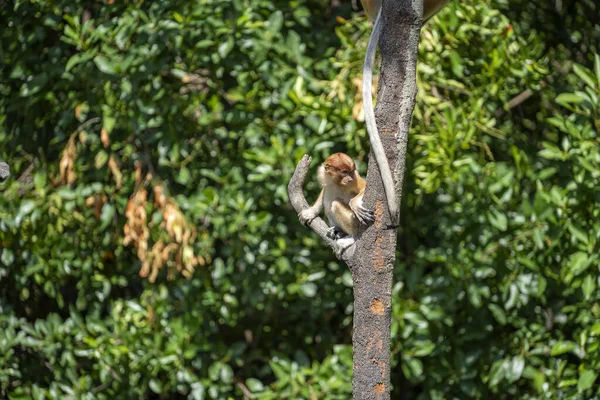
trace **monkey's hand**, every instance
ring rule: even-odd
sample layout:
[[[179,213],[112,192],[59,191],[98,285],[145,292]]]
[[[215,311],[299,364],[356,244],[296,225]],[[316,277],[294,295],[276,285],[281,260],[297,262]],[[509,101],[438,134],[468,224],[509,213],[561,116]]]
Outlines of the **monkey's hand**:
[[[361,224],[365,225],[369,225],[373,223],[375,218],[374,217],[374,213],[370,210],[366,208],[362,205],[362,198],[358,199],[354,198],[350,200],[349,205],[350,208],[354,213]]]
[[[313,220],[318,216],[314,209],[311,207],[308,208],[303,210],[298,215],[300,223],[306,226],[309,223]]]

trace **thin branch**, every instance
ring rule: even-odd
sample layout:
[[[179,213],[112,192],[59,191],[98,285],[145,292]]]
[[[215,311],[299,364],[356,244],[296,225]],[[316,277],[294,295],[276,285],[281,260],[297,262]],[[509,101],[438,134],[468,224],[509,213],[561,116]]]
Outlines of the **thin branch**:
[[[236,386],[238,386],[243,393],[244,397],[244,400],[249,400],[254,399],[254,396],[242,381],[238,381],[236,382]]]
[[[95,117],[86,121],[80,125],[78,127],[76,130],[77,133],[79,133],[86,129],[88,127],[94,124],[102,121],[102,118],[100,117]]]

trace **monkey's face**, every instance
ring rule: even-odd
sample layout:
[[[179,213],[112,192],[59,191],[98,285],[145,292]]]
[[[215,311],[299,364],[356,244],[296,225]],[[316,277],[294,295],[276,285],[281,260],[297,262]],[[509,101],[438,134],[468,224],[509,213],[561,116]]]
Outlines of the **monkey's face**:
[[[355,170],[349,169],[341,169],[335,168],[331,166],[325,166],[325,170],[327,174],[333,182],[341,186],[349,186],[355,183]]]
[[[354,184],[356,180],[356,169],[354,161],[350,157],[343,153],[336,153],[332,155],[325,161],[324,166],[326,173],[333,182],[341,186],[350,186]]]
[[[341,179],[340,180],[340,185],[343,186],[348,186],[353,184],[355,180],[354,175],[355,171],[346,170],[340,172]]]

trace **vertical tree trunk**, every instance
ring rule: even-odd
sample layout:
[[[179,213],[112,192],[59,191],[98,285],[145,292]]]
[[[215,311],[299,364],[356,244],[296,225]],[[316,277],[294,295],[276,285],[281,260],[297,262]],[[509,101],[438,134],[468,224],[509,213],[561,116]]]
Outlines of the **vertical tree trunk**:
[[[358,234],[355,243],[342,252],[340,258],[346,262],[352,273],[354,285],[353,369],[353,391],[355,399],[363,400],[390,399],[390,351],[391,295],[397,234],[397,226],[392,226],[379,169],[371,153],[367,176],[367,188],[364,200],[365,206],[375,212],[375,223]],[[408,135],[416,94],[416,61],[419,37],[422,20],[422,0],[384,0],[382,15],[382,31],[380,43],[382,59],[381,76],[379,81],[377,106],[375,111],[378,129],[394,176],[397,200],[401,202]],[[312,159],[306,154],[298,165],[288,185],[288,194],[292,205],[298,213],[309,207],[301,190]],[[321,218],[317,218],[308,224],[332,248],[337,249],[339,243],[326,236],[327,226]]]
[[[374,210],[376,214],[376,223],[365,231],[358,242],[355,256],[349,265],[353,275],[354,289],[353,366],[353,391],[355,400],[390,399],[390,350],[391,296],[397,234],[397,227],[391,226],[378,166],[374,161],[369,163],[367,178],[368,185],[365,200],[366,206]],[[422,1],[400,0],[385,0],[383,4],[380,46],[382,62],[375,113],[378,127],[387,156],[394,173],[397,199],[401,202],[408,135],[416,94],[416,65],[418,44],[422,19]],[[375,160],[371,153],[370,160]]]

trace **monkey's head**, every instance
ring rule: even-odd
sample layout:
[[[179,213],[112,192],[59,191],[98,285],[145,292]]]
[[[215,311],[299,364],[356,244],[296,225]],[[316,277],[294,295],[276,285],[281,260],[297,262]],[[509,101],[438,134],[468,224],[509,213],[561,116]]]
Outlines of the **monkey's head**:
[[[356,183],[356,167],[354,162],[351,157],[343,153],[335,153],[327,158],[323,164],[327,176],[335,183],[341,186],[350,186]]]

